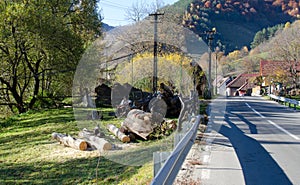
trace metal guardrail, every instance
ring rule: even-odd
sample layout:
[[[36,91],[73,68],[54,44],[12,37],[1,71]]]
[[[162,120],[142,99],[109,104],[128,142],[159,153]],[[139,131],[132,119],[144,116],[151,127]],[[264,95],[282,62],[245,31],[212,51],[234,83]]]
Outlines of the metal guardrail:
[[[294,109],[296,109],[296,106],[300,106],[300,101],[299,101],[292,99],[287,98],[278,96],[272,94],[268,94],[269,97],[274,100],[280,101],[286,103],[290,104],[289,105],[290,108],[292,103],[294,105]]]
[[[181,141],[177,144],[175,148],[166,161],[162,167],[158,172],[154,178],[151,183],[151,185],[172,185],[184,161],[191,148],[194,143],[199,125],[201,117],[202,116],[198,115],[195,120],[193,125],[190,129],[185,135]]]

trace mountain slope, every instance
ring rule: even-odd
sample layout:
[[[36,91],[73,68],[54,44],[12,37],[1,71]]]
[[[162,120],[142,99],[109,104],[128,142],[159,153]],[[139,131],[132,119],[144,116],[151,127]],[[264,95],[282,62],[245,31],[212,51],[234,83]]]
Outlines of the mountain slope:
[[[203,38],[204,40],[207,39],[204,33],[214,27],[217,29],[217,34],[215,35],[214,46],[221,46],[223,50],[228,52],[245,46],[249,47],[256,33],[263,28],[290,21],[294,21],[295,19],[300,18],[299,9],[300,4],[298,0],[292,0],[288,1],[284,0],[195,0],[191,1],[181,0],[173,5],[165,8],[166,14],[167,16],[171,12],[185,13],[179,19],[177,18],[176,23],[180,22],[183,26],[187,27]],[[180,16],[173,16],[173,19],[179,17]],[[182,11],[185,7],[185,11]]]
[[[109,31],[115,28],[115,27],[109,25],[105,23],[102,23],[102,30],[105,32]]]

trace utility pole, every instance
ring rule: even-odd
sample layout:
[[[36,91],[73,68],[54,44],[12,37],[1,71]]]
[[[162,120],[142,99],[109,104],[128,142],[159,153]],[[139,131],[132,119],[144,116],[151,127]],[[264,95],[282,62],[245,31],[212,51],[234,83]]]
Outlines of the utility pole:
[[[211,44],[212,46],[212,40],[214,39],[213,36],[216,32],[216,29],[214,28],[211,30],[206,32],[206,33],[208,36],[208,41],[209,49],[208,47],[209,57],[209,68],[208,83],[208,92],[209,94],[208,93],[209,100],[212,96],[212,92],[211,81],[212,78],[211,77],[211,69],[212,51]]]
[[[134,88],[134,73],[133,60],[133,54],[131,54],[131,69],[132,67],[131,72],[131,84]]]
[[[134,78],[133,74],[134,76],[133,71],[134,73],[133,68],[133,50],[132,50],[130,55],[129,56],[129,63],[131,63],[131,85],[134,86],[133,82],[134,84]]]
[[[218,79],[216,78],[218,78],[217,74],[218,70],[217,72],[218,62],[218,58],[219,60],[218,55],[220,50],[219,47],[216,47],[215,50],[216,57],[215,66],[215,95],[219,94],[218,93],[218,86],[217,88],[218,83]]]
[[[156,12],[148,15],[150,16],[154,16],[154,49],[153,54],[154,58],[153,65],[153,73],[152,84],[152,88],[153,94],[156,93],[157,89],[157,73],[158,75],[157,70],[158,70],[157,67],[158,58],[157,57],[157,45],[158,47],[157,40],[157,30],[158,16],[163,15],[164,15],[164,13],[160,13]]]

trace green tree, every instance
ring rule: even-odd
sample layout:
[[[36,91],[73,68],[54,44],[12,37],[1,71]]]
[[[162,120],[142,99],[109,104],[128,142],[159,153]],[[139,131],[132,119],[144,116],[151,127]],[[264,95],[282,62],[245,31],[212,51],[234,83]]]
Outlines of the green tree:
[[[45,0],[35,1],[21,0],[19,1],[5,0],[0,2],[0,64],[1,68],[0,81],[0,100],[2,104],[8,104],[12,110],[21,113],[33,108],[41,92],[47,91],[53,94],[60,90],[64,91],[68,88],[61,89],[65,86],[70,87],[73,74],[80,57],[88,43],[101,33],[100,27],[101,23],[101,19],[97,14],[96,0],[92,1],[81,1],[70,3],[64,0],[50,1]]]
[[[257,32],[254,38],[252,44],[251,42],[251,47],[252,49],[256,47],[262,43],[274,37],[278,30],[282,30],[284,26],[283,24],[280,24],[276,25],[272,27],[264,28],[260,31]]]

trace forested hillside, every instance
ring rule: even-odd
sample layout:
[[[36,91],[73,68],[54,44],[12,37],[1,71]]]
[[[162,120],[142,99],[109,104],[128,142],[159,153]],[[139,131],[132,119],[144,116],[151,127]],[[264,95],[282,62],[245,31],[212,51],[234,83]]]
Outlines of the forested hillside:
[[[222,66],[222,73],[224,74],[233,73],[239,71],[250,73],[258,73],[260,69],[260,60],[279,61],[283,61],[298,62],[300,58],[299,52],[300,42],[300,19],[291,24],[289,22],[283,25],[279,25],[274,27],[263,29],[256,34],[253,44],[254,48],[249,51],[244,49],[236,50],[230,53],[225,57],[223,57],[220,63],[220,69]],[[286,81],[287,79],[286,74],[279,72],[273,78],[279,81]],[[296,75],[296,71],[290,70],[291,74],[288,74],[289,77]],[[278,28],[275,34],[271,32],[276,28]]]
[[[217,0],[199,0],[189,1],[181,0],[171,6],[165,8],[166,14],[169,17],[167,12],[172,12],[173,16],[173,19],[177,18],[177,22],[181,21],[181,24],[192,30],[206,40],[205,32],[215,27],[217,30],[214,43],[216,45],[222,46],[223,50],[229,52],[235,49],[239,49],[245,46],[249,47],[256,33],[264,28],[291,21],[291,22],[300,17],[299,10],[299,0],[292,0],[288,1],[278,0]],[[178,14],[184,12],[182,17],[178,16]]]

